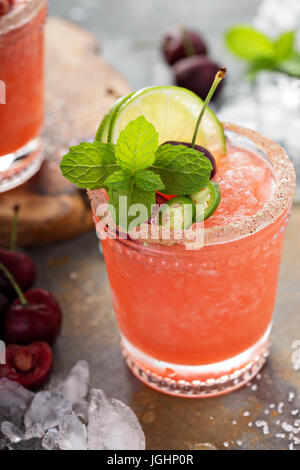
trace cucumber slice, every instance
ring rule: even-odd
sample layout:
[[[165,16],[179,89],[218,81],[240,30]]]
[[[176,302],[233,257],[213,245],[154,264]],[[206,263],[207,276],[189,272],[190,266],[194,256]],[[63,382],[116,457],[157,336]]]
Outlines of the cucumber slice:
[[[195,205],[196,209],[196,215],[194,220],[197,222],[200,222],[207,219],[212,216],[217,209],[220,203],[221,197],[221,193],[220,189],[219,184],[211,180],[204,189],[199,192],[192,194],[190,197]],[[201,210],[197,209],[197,205],[199,205]]]
[[[160,225],[164,226],[168,226],[172,229],[177,230],[184,229],[188,229],[192,224],[196,214],[196,208],[192,200],[187,196],[176,196],[161,206],[162,209],[159,216]]]

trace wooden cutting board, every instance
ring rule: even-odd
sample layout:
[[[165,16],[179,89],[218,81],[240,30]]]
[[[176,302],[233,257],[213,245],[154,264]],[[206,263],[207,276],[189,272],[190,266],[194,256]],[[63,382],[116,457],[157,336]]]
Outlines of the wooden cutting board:
[[[0,246],[8,246],[13,212],[12,208],[17,202],[20,206],[18,246],[36,246],[75,237],[91,229],[92,225],[91,212],[84,191],[79,191],[60,175],[59,164],[62,156],[66,153],[69,146],[93,138],[102,117],[116,99],[130,91],[128,83],[109,65],[99,56],[99,44],[92,35],[73,24],[57,18],[49,18],[46,28],[46,118],[44,135],[45,143],[46,160],[39,173],[24,185],[0,195]]]

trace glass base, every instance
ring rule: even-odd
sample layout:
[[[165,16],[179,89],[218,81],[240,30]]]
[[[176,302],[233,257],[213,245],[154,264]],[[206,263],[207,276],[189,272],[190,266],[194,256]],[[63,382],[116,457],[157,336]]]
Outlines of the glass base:
[[[228,393],[244,385],[249,381],[257,374],[264,364],[269,353],[268,348],[271,325],[261,339],[254,345],[242,353],[234,357],[224,361],[207,365],[193,366],[173,364],[157,360],[147,355],[136,348],[122,336],[122,351],[128,366],[134,374],[139,379],[147,385],[157,390],[171,395],[194,398],[208,397]]]
[[[17,151],[8,155],[0,156],[0,193],[10,190],[19,186],[24,183],[37,173],[40,168],[44,158],[41,140],[37,138],[28,143],[28,144]]]

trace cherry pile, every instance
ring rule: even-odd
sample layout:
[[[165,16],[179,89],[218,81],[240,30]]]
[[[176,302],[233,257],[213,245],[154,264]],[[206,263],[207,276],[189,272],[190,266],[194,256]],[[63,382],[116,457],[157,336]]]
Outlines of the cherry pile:
[[[6,345],[6,365],[0,365],[0,378],[4,377],[17,382],[26,387],[32,389],[40,388],[47,380],[52,368],[53,358],[51,349],[60,331],[62,320],[62,314],[59,304],[52,294],[42,289],[31,289],[36,277],[36,267],[34,261],[27,255],[16,252],[14,248],[17,226],[18,206],[16,206],[12,235],[11,250],[0,249],[0,338]]]
[[[177,27],[173,28],[166,32],[163,38],[161,46],[163,55],[166,61],[172,68],[174,76],[174,81],[176,85],[189,89],[198,95],[201,99],[205,99],[209,91],[212,81],[220,67],[217,63],[211,60],[208,55],[208,48],[203,38],[195,31]],[[214,95],[214,100],[221,91],[222,86],[220,86]]]

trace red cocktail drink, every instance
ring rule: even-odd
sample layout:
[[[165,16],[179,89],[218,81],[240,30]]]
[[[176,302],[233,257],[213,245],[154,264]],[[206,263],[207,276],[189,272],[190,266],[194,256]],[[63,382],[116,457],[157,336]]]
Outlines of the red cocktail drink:
[[[7,14],[0,17],[0,78],[2,86],[0,110],[0,190],[9,189],[24,181],[39,169],[41,161],[38,138],[43,124],[44,112],[44,36],[43,29],[47,8],[47,0],[14,0],[11,11]]]
[[[289,216],[294,188],[294,173],[292,165],[282,148],[257,133],[232,126],[226,126],[228,142],[227,154],[219,162],[215,179],[220,185],[222,196],[221,204],[213,216],[205,222],[204,245],[200,250],[190,250],[180,243],[170,246],[147,244],[136,241],[106,238],[102,243],[112,293],[113,303],[122,339],[123,351],[130,369],[145,383],[167,393],[191,397],[207,396],[228,392],[242,385],[252,378],[262,366],[268,353],[268,345],[276,294],[285,227]],[[94,215],[97,209],[97,190],[91,193]],[[95,215],[96,225],[101,224]]]

